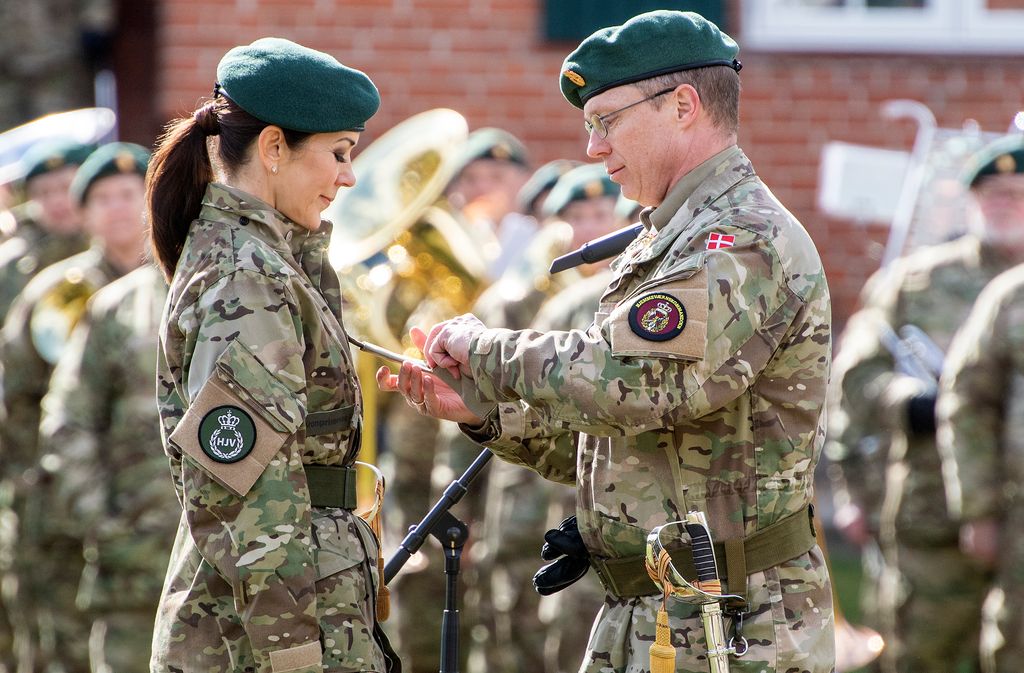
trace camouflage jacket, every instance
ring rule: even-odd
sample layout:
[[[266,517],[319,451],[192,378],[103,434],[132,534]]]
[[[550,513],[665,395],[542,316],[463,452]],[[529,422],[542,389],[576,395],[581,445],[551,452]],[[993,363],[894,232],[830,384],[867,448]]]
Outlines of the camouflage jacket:
[[[205,195],[199,219],[193,222],[172,282],[163,319],[156,377],[164,447],[184,510],[156,623],[152,670],[259,671],[296,670],[303,671],[385,670],[381,652],[373,641],[376,543],[367,525],[350,510],[312,507],[304,465],[352,465],[359,448],[361,397],[347,337],[342,326],[338,277],[325,259],[331,223],[311,233],[261,201],[232,188],[212,182]],[[313,425],[312,414],[333,419],[325,428]]]
[[[147,265],[104,287],[93,296],[56,367],[42,405],[40,448],[55,475],[48,511],[50,525],[61,525],[64,533],[84,537],[86,565],[78,605],[89,610],[156,609],[167,565],[168,543],[177,527],[179,508],[162,453],[152,451],[161,442],[153,382],[161,311],[168,289],[157,268]]]
[[[823,440],[822,414],[830,357],[830,306],[821,261],[807,233],[759,180],[744,153],[734,146],[707,161],[682,179],[657,209],[642,214],[648,229],[613,263],[613,275],[591,329],[554,332],[487,330],[473,341],[469,366],[483,396],[499,402],[497,418],[480,436],[500,457],[532,468],[551,480],[576,483],[578,526],[592,557],[615,558],[642,555],[650,528],[681,519],[691,507],[706,512],[715,539],[741,538],[802,510],[812,499],[814,470]],[[830,584],[819,548],[746,579],[751,611],[743,630],[753,646],[733,669],[830,671],[833,657]],[[592,635],[585,671],[645,670],[660,596],[608,599]],[[691,605],[678,604],[670,612],[676,634],[701,630]],[[706,668],[702,645],[691,639],[682,651],[681,670]]]
[[[869,515],[873,526],[907,543],[957,545],[958,527],[947,515],[940,461],[933,437],[909,434],[906,420],[909,398],[925,391],[925,383],[899,369],[892,351],[885,344],[885,334],[911,325],[921,329],[944,353],[985,285],[1009,265],[1008,260],[974,237],[966,236],[954,241],[925,249],[895,263],[894,268],[880,271],[869,281],[861,309],[850,320],[842,335],[830,397],[829,456],[838,461],[849,496]]]
[[[52,369],[67,341],[71,327],[81,315],[88,297],[97,290],[122,274],[105,259],[97,246],[45,268],[30,281],[12,306],[5,322],[0,340],[0,360],[3,366],[3,411],[6,419],[0,425],[0,463],[5,474],[17,480],[35,478],[25,472],[36,468],[39,459],[38,438],[41,401],[46,393]]]
[[[1024,482],[1024,434],[1020,425],[1024,416],[1024,280],[1024,264],[1001,274],[985,288],[952,344],[942,378],[937,414],[939,423],[938,440],[943,459],[951,508],[966,521],[993,517],[1003,521],[1003,530],[1014,531],[1024,520],[1024,508],[1021,504],[1020,484]],[[1024,560],[1024,549],[1008,535],[1004,541],[1016,560],[1009,564],[1018,574]]]

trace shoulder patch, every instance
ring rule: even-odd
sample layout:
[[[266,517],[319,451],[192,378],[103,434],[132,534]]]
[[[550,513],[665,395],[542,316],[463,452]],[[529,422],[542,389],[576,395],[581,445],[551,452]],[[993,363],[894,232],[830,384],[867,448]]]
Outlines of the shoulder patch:
[[[686,275],[667,278],[613,307],[604,323],[610,332],[609,336],[613,357],[659,357],[687,361],[695,361],[704,359],[707,342],[707,327],[709,300],[706,268],[701,268]]]
[[[199,443],[204,453],[216,462],[229,464],[239,461],[250,454],[256,442],[257,434],[252,417],[244,410],[236,406],[227,405],[212,409],[203,416],[199,428]]]
[[[675,337],[682,333],[686,326],[687,316],[685,307],[675,296],[662,292],[651,292],[643,295],[633,301],[628,316],[628,321],[633,333],[644,339],[652,341],[666,341]]]

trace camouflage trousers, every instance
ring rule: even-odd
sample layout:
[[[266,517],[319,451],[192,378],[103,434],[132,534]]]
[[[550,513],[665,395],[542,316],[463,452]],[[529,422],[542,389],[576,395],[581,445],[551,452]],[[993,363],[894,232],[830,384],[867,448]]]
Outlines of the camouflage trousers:
[[[954,543],[944,547],[899,545],[895,551],[886,550],[891,559],[886,565],[878,595],[881,615],[881,633],[887,645],[882,655],[881,668],[884,673],[941,673],[978,670],[978,645],[982,605],[990,580],[970,559],[962,554]]]
[[[750,647],[744,655],[730,657],[731,673],[832,673],[835,661],[835,641],[831,586],[821,550],[816,548],[779,566],[747,576],[749,611],[744,620],[742,633]],[[649,649],[655,638],[656,614],[663,600],[660,595],[621,599],[609,595],[596,620],[580,673],[646,673],[649,669]],[[675,673],[708,673],[707,648],[698,607],[677,599],[669,599],[669,622],[676,654]]]

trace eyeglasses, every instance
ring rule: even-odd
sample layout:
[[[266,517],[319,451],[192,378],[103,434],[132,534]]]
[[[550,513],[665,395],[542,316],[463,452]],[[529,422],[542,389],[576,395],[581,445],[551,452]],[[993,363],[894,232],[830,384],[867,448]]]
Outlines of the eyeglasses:
[[[618,109],[601,115],[594,114],[584,121],[584,127],[588,136],[593,133],[596,132],[600,138],[607,138],[609,131],[606,120],[628,109],[675,90],[677,86],[673,86],[662,90],[656,93]]]

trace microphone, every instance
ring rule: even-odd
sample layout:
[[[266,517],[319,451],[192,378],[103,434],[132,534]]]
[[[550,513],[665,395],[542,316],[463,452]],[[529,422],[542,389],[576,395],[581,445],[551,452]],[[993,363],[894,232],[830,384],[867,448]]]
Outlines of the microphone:
[[[639,222],[635,224],[590,241],[574,251],[555,259],[549,269],[549,273],[554,274],[587,263],[594,263],[618,255],[644,230],[644,225]]]

